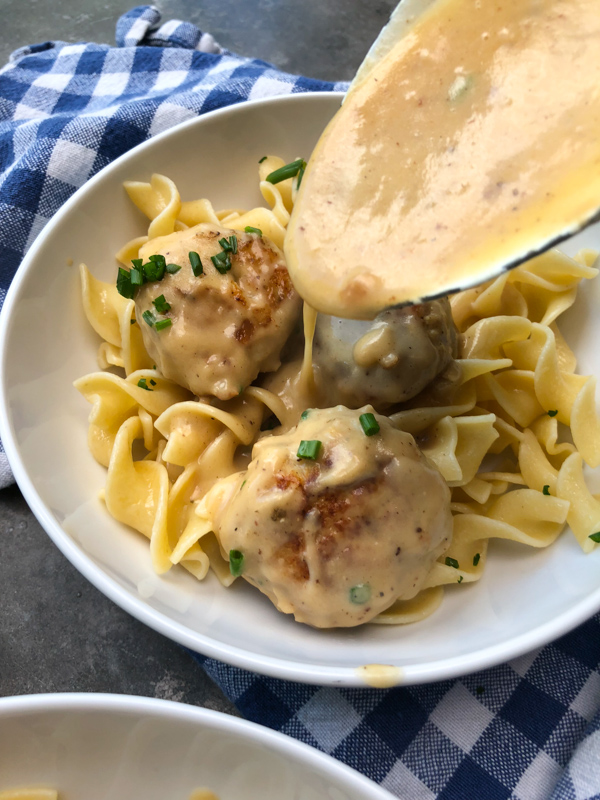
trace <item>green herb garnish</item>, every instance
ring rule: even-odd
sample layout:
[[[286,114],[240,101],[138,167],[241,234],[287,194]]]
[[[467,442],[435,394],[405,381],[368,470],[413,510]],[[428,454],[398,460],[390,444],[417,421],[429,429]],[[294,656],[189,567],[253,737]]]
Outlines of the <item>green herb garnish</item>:
[[[122,296],[128,299],[133,299],[134,293],[134,288],[131,281],[130,271],[119,266],[116,285],[118,293]]]
[[[306,166],[305,164],[304,166],[302,166],[298,173],[297,179],[296,188],[299,189],[302,181]]]
[[[354,604],[362,605],[368,602],[371,596],[371,586],[367,583],[359,584],[351,588],[349,592],[350,601]]]
[[[318,456],[322,443],[318,440],[302,440],[297,451],[297,457],[301,459],[316,460]]]
[[[228,252],[232,251],[232,247],[228,238],[222,237],[224,238],[219,239],[219,244],[222,248],[224,251],[228,251]]]
[[[151,391],[150,387],[147,385],[146,378],[142,378],[138,381],[137,385],[141,388],[148,391]]]
[[[131,319],[130,322],[131,326],[132,325],[136,323],[136,320],[135,319]]]
[[[238,243],[237,236],[232,234],[229,238],[230,247],[233,254],[237,254],[238,250]]]
[[[171,308],[171,306],[165,298],[163,294],[154,299],[152,302],[156,309],[159,313],[164,314],[168,312]]]
[[[150,282],[162,280],[163,279],[166,267],[166,263],[163,256],[158,257],[154,256],[150,256],[148,262],[142,266],[145,279]]]
[[[306,162],[302,159],[298,159],[274,171],[267,175],[266,180],[272,184],[276,184],[289,178],[293,178],[302,170],[306,167]]]
[[[549,410],[547,413],[549,417],[554,417],[558,414],[558,410]]]
[[[252,233],[261,236],[263,235],[261,229],[251,226],[246,226],[244,230],[245,230],[246,233]]]
[[[150,379],[150,383],[152,386],[156,386],[157,384],[156,380]]]
[[[307,409],[303,411],[301,415],[301,419],[303,420],[307,419],[310,413],[310,409]]]
[[[151,310],[147,310],[143,312],[142,316],[144,320],[150,327],[154,327],[156,320],[155,316]]]
[[[267,156],[266,155],[259,159],[258,163],[260,164],[264,162],[267,158]]]
[[[587,538],[590,538],[593,542],[597,543],[600,543],[600,532],[595,532],[597,533],[592,534]]]
[[[476,553],[474,557],[473,558],[473,566],[477,566],[480,560],[480,553]]]
[[[454,568],[457,569],[459,568],[459,562],[455,559],[450,557],[446,557],[445,559],[445,563],[446,565]]]
[[[242,552],[234,549],[229,551],[229,565],[231,574],[235,577],[237,577],[242,573],[244,562],[244,556]]]
[[[550,495],[550,489],[549,485],[544,485],[543,488],[542,493],[543,491],[543,495],[548,496]]]
[[[188,256],[192,270],[195,277],[199,277],[203,272],[203,266],[200,257],[198,253],[194,251],[189,251]]]
[[[366,436],[372,436],[380,432],[380,427],[375,417],[372,413],[365,413],[360,415],[359,421],[364,432]]]
[[[131,262],[134,268],[141,269],[143,263],[143,259],[138,258],[136,259],[132,259]]]
[[[173,263],[170,263],[166,265],[166,269],[167,273],[172,274],[174,274],[178,272],[181,268],[182,267],[178,265]]]
[[[137,287],[142,286],[144,282],[144,276],[142,268],[133,267],[130,271],[130,278],[132,286]]]
[[[231,262],[229,254],[227,251],[223,251],[217,255],[211,256],[211,260],[213,264],[219,273],[224,274],[231,269]]]
[[[165,318],[160,320],[156,321],[155,325],[155,329],[158,331],[162,330],[171,326],[173,321],[169,318]]]
[[[459,584],[463,582],[463,576],[461,576],[463,575],[459,576],[459,578],[457,582]]]

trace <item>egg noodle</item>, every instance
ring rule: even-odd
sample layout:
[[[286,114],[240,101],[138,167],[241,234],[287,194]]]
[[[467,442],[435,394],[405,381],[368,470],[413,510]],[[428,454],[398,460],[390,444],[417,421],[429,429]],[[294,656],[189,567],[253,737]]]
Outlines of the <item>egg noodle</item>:
[[[444,585],[472,583],[482,577],[490,538],[508,539],[535,548],[548,547],[568,525],[585,553],[592,551],[600,526],[600,502],[587,488],[582,471],[584,462],[593,467],[600,465],[600,425],[595,406],[595,378],[575,374],[576,358],[557,328],[557,318],[575,302],[579,283],[596,277],[595,253],[581,250],[574,259],[554,249],[485,284],[451,297],[452,313],[460,335],[459,365],[462,377],[448,404],[427,404],[427,391],[388,416],[395,427],[414,435],[425,456],[438,468],[452,490],[453,542],[432,568],[423,590],[413,600],[399,601],[373,621],[392,625],[416,621],[433,612],[442,600]],[[221,552],[202,499],[217,481],[246,467],[253,442],[271,432],[260,432],[261,424],[275,414],[285,431],[297,423],[276,393],[253,384],[231,401],[201,400],[160,374],[145,351],[133,301],[119,295],[114,284],[100,281],[81,265],[83,305],[90,324],[103,340],[98,352],[99,371],[80,378],[74,385],[92,405],[88,442],[93,455],[108,471],[103,497],[110,515],[149,538],[153,568],[159,575],[179,563],[201,581],[211,568],[225,587],[235,580]],[[117,254],[117,260],[128,268],[145,242],[205,222],[240,231],[252,225],[281,248],[295,195],[297,178],[273,185],[264,179],[285,162],[271,155],[259,165],[260,190],[269,207],[215,211],[208,199],[182,201],[174,183],[163,175],[153,175],[150,183],[125,183],[130,199],[150,219],[148,234],[130,241]],[[310,382],[311,309],[305,308],[306,347],[302,378]]]

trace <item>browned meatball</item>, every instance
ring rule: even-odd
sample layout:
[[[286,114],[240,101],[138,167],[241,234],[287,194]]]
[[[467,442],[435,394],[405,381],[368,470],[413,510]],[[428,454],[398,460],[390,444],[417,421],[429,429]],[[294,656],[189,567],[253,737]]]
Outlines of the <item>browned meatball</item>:
[[[419,305],[389,309],[381,313],[371,322],[354,321],[318,314],[313,349],[318,385],[327,404],[341,403],[355,409],[368,403],[381,410],[414,397],[448,366],[456,355],[457,336],[448,300],[444,298]]]
[[[282,252],[271,242],[258,234],[241,232],[208,224],[201,224],[187,230],[151,240],[141,248],[140,256],[145,262],[151,254],[163,255],[168,263],[179,265],[181,269],[174,274],[166,273],[162,280],[145,284],[138,290],[136,298],[136,316],[140,324],[146,349],[164,375],[198,395],[211,395],[223,400],[236,396],[257,377],[259,372],[276,370],[280,364],[280,353],[300,313],[301,301],[290,280]],[[171,327],[158,330],[142,321],[145,310],[156,313],[152,302],[163,294],[171,309],[166,314],[172,321]],[[237,237],[237,253],[230,255],[231,269],[221,274],[210,258],[223,251],[219,239]],[[192,251],[200,256],[203,273],[195,277],[188,254]]]
[[[265,593],[281,612],[292,613],[298,621],[318,627],[348,627],[367,622],[399,599],[410,599],[420,591],[436,559],[449,547],[452,530],[449,490],[441,474],[424,459],[411,435],[395,429],[386,417],[376,417],[381,430],[367,437],[360,422],[360,415],[373,409],[350,410],[340,406],[329,409],[314,409],[288,434],[264,438],[255,445],[248,469],[215,488],[203,502],[226,558],[232,550],[242,555],[241,576]],[[321,442],[315,460],[298,458],[297,451],[302,440]]]

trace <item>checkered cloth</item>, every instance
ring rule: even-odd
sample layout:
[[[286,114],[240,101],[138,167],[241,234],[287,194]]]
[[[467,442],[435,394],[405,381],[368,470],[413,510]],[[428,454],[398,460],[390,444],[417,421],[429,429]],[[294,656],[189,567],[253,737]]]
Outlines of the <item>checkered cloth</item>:
[[[600,797],[600,616],[596,617],[554,644],[507,664],[460,680],[392,690],[318,688],[264,678],[198,655],[194,656],[246,717],[308,742],[361,771],[407,800],[536,800],[589,800]],[[241,58],[221,48],[210,35],[185,22],[173,21],[159,26],[160,14],[151,6],[140,6],[125,14],[117,23],[117,46],[48,42],[19,49],[0,73],[0,303],[27,248],[60,205],[91,176],[133,146],[180,121],[246,99],[313,90],[342,89],[346,86],[281,73],[262,61]],[[0,461],[0,480],[5,486],[13,479],[5,459]]]

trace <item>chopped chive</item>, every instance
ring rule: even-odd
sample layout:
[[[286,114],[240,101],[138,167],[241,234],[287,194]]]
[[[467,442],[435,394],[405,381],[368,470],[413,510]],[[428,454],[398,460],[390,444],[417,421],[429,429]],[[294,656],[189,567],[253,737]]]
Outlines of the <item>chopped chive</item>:
[[[120,295],[128,299],[133,299],[135,290],[132,284],[129,270],[119,267],[116,285],[117,290]]]
[[[146,280],[152,282],[162,280],[166,267],[164,257],[162,257],[162,261],[158,261],[151,257],[147,263],[143,265],[143,270]]]
[[[473,566],[477,566],[480,560],[480,553],[476,553],[474,557],[473,558]]]
[[[155,316],[151,310],[147,310],[143,312],[142,316],[144,320],[150,327],[154,327],[156,320]]]
[[[148,386],[146,380],[146,378],[141,378],[138,382],[138,387],[148,391],[153,391]]]
[[[368,602],[371,596],[371,586],[367,583],[359,584],[351,588],[349,592],[350,601],[354,604],[362,605]]]
[[[130,271],[130,278],[132,286],[142,286],[144,282],[144,277],[143,272],[141,268],[133,267]]]
[[[454,568],[457,569],[459,568],[459,562],[455,559],[450,557],[446,557],[445,559],[445,563],[446,565]]]
[[[593,542],[597,543],[600,543],[600,532],[595,532],[597,533],[592,534],[587,538],[590,538]]]
[[[157,384],[156,380],[150,379],[150,383],[152,386],[156,386]]]
[[[240,491],[242,490],[244,486],[247,482],[246,478],[242,483],[240,487]]]
[[[200,257],[198,253],[194,251],[189,251],[188,256],[192,270],[195,277],[199,277],[203,272],[203,266]]]
[[[258,163],[260,164],[264,162],[267,158],[267,156],[266,155],[259,159]]]
[[[230,247],[233,254],[237,254],[238,250],[238,243],[237,236],[232,234],[229,238]]]
[[[149,256],[149,260],[157,264],[158,264],[162,265],[166,267],[166,260],[164,256],[160,254],[154,254],[156,255],[151,255]]]
[[[169,318],[163,318],[165,319],[158,320],[155,324],[155,329],[158,331],[162,330],[171,326],[173,321]]]
[[[301,440],[300,444],[297,451],[297,457],[301,459],[316,460],[322,445],[321,441],[317,440]]]
[[[554,417],[558,414],[558,410],[549,410],[547,413],[549,417]]]
[[[228,251],[223,251],[217,255],[211,256],[211,260],[213,264],[219,273],[224,274],[231,269],[231,262]]]
[[[542,490],[544,495],[549,496],[550,494],[550,489],[549,485],[544,485]]]
[[[302,166],[298,173],[297,179],[296,188],[299,189],[302,181],[305,170],[305,166]]]
[[[131,319],[130,322],[131,326],[132,325],[136,323],[136,320],[135,319]]]
[[[372,413],[365,413],[360,415],[359,420],[360,424],[366,436],[372,436],[376,434],[380,431],[380,427],[375,417]]]
[[[138,258],[136,259],[132,259],[131,262],[134,268],[141,269],[143,263],[143,259]]]
[[[238,550],[229,550],[229,565],[231,574],[235,577],[237,577],[242,573],[244,562],[244,556],[242,552]]]
[[[272,184],[276,184],[282,181],[296,176],[300,170],[306,167],[306,162],[302,159],[298,159],[274,171],[267,175],[266,180]]]
[[[170,263],[166,265],[166,271],[170,274],[174,274],[178,272],[181,268],[181,266],[173,263]]]
[[[244,229],[246,233],[253,233],[262,236],[262,230],[258,228],[251,226],[246,226],[245,229]]]
[[[303,411],[301,415],[301,419],[304,420],[308,418],[310,411],[310,409],[307,409]]]
[[[152,301],[152,302],[156,309],[159,313],[164,314],[168,312],[172,308],[169,302],[165,300],[164,294],[162,294]]]
[[[224,251],[232,251],[232,248],[230,242],[228,238],[223,237],[217,241]]]

